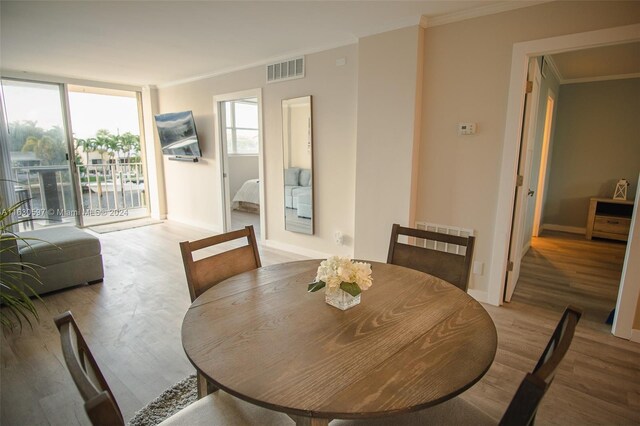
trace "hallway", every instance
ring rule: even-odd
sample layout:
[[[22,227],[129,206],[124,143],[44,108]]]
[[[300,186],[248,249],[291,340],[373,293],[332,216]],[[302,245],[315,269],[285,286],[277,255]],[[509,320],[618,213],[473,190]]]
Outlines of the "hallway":
[[[610,325],[606,325],[605,321],[616,303],[626,247],[625,243],[601,239],[587,240],[581,235],[547,231],[540,237],[532,239],[532,247],[523,258],[519,280],[512,300],[535,306],[548,308],[559,313],[569,304],[582,308],[584,312],[582,321],[589,320],[594,327],[610,332]]]

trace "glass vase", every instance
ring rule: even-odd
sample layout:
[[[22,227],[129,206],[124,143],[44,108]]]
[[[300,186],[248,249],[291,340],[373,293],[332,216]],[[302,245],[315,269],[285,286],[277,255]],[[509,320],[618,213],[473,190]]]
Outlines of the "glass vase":
[[[339,288],[335,289],[328,289],[328,287],[325,291],[325,299],[326,303],[337,308],[342,310],[346,310],[360,303],[361,298],[361,294],[354,297],[348,293]]]

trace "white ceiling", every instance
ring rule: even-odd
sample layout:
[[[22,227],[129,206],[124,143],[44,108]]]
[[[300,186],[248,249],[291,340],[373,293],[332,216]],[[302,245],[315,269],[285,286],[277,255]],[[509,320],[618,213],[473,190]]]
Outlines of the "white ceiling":
[[[565,83],[578,82],[588,80],[597,80],[627,76],[640,77],[640,42],[639,42],[580,50],[552,55],[551,57],[560,75],[561,82]]]
[[[361,37],[419,23],[422,15],[434,20],[457,19],[537,4],[542,1],[522,1],[514,2],[489,0],[407,1],[226,1],[113,1],[2,1],[0,5],[0,65],[3,71],[23,72],[137,85],[160,85],[200,76],[220,74],[228,71],[287,57],[354,43]]]

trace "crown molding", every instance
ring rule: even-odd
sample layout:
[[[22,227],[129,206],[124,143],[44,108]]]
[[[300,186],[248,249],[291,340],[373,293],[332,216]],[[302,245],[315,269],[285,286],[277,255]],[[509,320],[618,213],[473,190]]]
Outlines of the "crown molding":
[[[240,66],[227,68],[222,70],[210,73],[193,76],[188,78],[161,83],[154,85],[159,89],[190,83],[220,76],[253,68],[267,65],[273,63],[290,59],[294,57],[298,57],[317,53],[341,47],[357,44],[357,40],[356,40],[345,43],[338,43],[324,46],[309,50],[303,50],[293,51],[286,54],[280,55],[263,60]]]
[[[459,11],[431,17],[426,17],[426,23],[425,28],[433,27],[457,22],[466,20],[495,14],[537,5],[547,3],[554,0],[534,0],[530,1],[510,1],[482,6],[471,9]]]
[[[605,81],[616,80],[629,79],[640,78],[640,73],[631,73],[629,74],[611,75],[607,76],[587,77],[582,78],[566,79],[561,80],[559,84],[571,84],[584,83]]]
[[[216,77],[256,67],[265,66],[272,63],[286,60],[295,57],[309,55],[337,48],[353,45],[358,43],[359,39],[370,36],[413,26],[420,26],[425,27],[427,21],[425,15],[418,18],[412,16],[405,19],[397,21],[392,24],[377,27],[375,31],[359,35],[351,40],[347,40],[310,49],[297,50],[263,60],[240,66],[227,68],[219,71],[194,76],[172,81],[156,84],[156,87],[160,89]]]
[[[547,63],[550,69],[555,75],[558,80],[558,81],[561,85],[564,79],[554,60],[552,56],[548,55],[544,55],[546,56],[543,56],[543,60]]]

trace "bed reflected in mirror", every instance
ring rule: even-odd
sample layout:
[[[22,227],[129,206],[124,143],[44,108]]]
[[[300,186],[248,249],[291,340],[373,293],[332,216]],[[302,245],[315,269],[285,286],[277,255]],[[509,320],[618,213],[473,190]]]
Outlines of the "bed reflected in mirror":
[[[308,234],[313,234],[314,199],[313,192],[313,165],[312,132],[312,110],[311,95],[292,99],[286,99],[282,101],[282,107],[284,170],[285,230]]]

